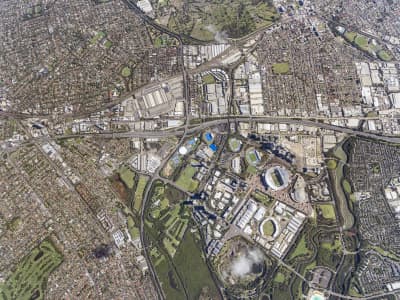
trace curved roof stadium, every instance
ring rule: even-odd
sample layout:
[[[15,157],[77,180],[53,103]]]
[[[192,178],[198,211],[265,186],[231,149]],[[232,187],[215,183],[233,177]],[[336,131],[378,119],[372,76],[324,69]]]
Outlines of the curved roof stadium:
[[[289,184],[290,178],[288,170],[284,167],[280,166],[275,166],[266,170],[263,177],[264,177],[264,181],[268,188],[270,188],[275,191],[279,191],[285,189]]]

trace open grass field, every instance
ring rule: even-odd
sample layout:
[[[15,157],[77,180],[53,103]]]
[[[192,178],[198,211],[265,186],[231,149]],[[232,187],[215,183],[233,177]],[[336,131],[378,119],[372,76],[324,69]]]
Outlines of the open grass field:
[[[164,292],[167,300],[168,299],[185,300],[186,298],[178,277],[167,259],[164,259],[155,266],[156,271]]]
[[[307,248],[305,239],[305,235],[303,234],[298,242],[297,242],[295,250],[291,253],[290,258],[291,259],[292,259],[299,256],[305,256],[310,254],[311,253],[309,249]]]
[[[143,198],[143,194],[148,181],[148,177],[140,175],[139,178],[135,193],[134,198],[134,208],[136,211],[140,211],[141,206]]]
[[[271,236],[273,235],[275,231],[275,227],[272,221],[268,221],[263,224],[263,232],[265,236]]]
[[[124,67],[121,71],[121,75],[124,77],[129,77],[131,74],[131,70],[130,68],[126,66],[127,67]]]
[[[178,179],[176,183],[181,189],[190,192],[195,192],[198,186],[198,181],[193,179],[193,176],[197,173],[197,169],[192,166],[189,163],[183,170]]]
[[[327,219],[335,220],[336,217],[334,208],[332,204],[322,204],[318,205],[318,207],[321,211],[324,218]]]
[[[139,230],[136,226],[135,222],[132,216],[130,214],[127,218],[127,225],[129,233],[132,239],[135,239],[139,237],[140,236],[140,232]]]
[[[327,165],[328,169],[332,170],[336,169],[337,165],[337,163],[334,159],[330,159],[329,161],[328,159]]]
[[[342,185],[344,190],[347,194],[350,194],[352,191],[351,185],[349,181],[345,179],[342,181]]]
[[[62,263],[63,257],[55,248],[49,239],[45,239],[40,245],[35,248],[25,257],[20,261],[10,277],[8,277],[4,283],[0,284],[0,299],[4,300],[25,299],[44,299],[45,297],[44,293],[49,275]]]
[[[391,61],[393,58],[389,53],[383,50],[382,50],[377,53],[377,54],[380,59],[384,61]]]
[[[321,243],[321,247],[322,247],[329,250],[330,251],[337,251],[337,252],[341,251],[342,247],[341,243],[339,239],[336,239],[332,242],[334,243],[324,242]]]
[[[338,210],[341,217],[343,225],[343,229],[347,230],[353,227],[355,222],[354,217],[349,208],[349,204],[347,202],[346,196],[344,192],[342,184],[344,163],[348,162],[347,161],[347,156],[342,147],[338,146],[334,151],[333,155],[340,160],[336,169],[333,171],[331,173],[333,181],[333,185],[338,205]]]
[[[345,39],[349,41],[350,42],[354,42],[355,39],[357,35],[357,33],[348,31],[346,31],[344,35]]]
[[[213,281],[209,270],[206,264],[202,258],[202,252],[196,242],[193,233],[187,231],[173,260],[176,267],[181,276],[182,280],[189,295],[188,296],[189,299],[199,299],[203,289],[208,289],[208,295],[207,299],[219,299],[217,289]]]
[[[242,142],[239,140],[235,138],[230,138],[228,141],[228,143],[230,151],[235,152],[235,153],[240,151],[241,150]]]
[[[130,189],[132,189],[134,187],[135,179],[135,173],[132,171],[127,167],[123,167],[118,171],[121,181]]]
[[[285,282],[285,275],[283,273],[279,272],[275,275],[275,276],[273,280],[275,280],[273,281],[277,283],[281,283]]]
[[[363,50],[368,50],[368,40],[365,36],[359,35],[357,35],[354,40],[354,43]]]
[[[215,78],[212,74],[208,74],[204,76],[203,75],[202,80],[204,84],[212,84],[216,82],[215,79]]]
[[[286,62],[282,62],[284,63],[277,63],[273,64],[272,69],[273,73],[276,74],[285,74],[289,73],[290,69],[289,64]]]
[[[274,201],[271,197],[264,193],[260,191],[257,191],[253,193],[252,196],[255,200],[263,204],[264,206],[269,207],[274,203]]]
[[[259,160],[257,156],[256,151],[254,148],[250,148],[246,150],[245,158],[247,163],[251,166],[256,166],[259,162]]]

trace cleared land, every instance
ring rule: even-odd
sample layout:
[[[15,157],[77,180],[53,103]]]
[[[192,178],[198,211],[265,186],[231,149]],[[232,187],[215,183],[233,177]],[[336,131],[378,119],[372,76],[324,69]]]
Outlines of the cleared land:
[[[38,246],[32,250],[30,254],[23,258],[11,275],[3,284],[0,284],[0,298],[4,300],[21,299],[44,299],[44,293],[49,275],[62,263],[63,257],[55,248],[50,240],[46,239]]]

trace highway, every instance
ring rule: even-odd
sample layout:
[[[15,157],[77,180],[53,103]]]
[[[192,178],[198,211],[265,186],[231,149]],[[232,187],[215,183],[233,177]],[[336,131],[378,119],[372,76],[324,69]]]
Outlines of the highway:
[[[112,133],[89,133],[55,136],[51,138],[58,139],[64,139],[93,136],[94,137],[109,139],[118,138],[162,138],[174,136],[181,136],[185,134],[194,134],[211,127],[229,123],[230,122],[258,122],[276,124],[294,124],[317,128],[339,132],[354,136],[362,137],[386,142],[400,144],[400,137],[381,135],[373,133],[365,132],[350,128],[330,124],[316,121],[311,118],[309,119],[304,119],[285,117],[274,117],[262,116],[258,117],[254,116],[250,117],[243,117],[234,115],[219,117],[218,119],[206,121],[202,123],[189,125],[188,122],[183,126],[168,130],[146,131],[136,131]]]
[[[37,141],[48,142],[52,140],[58,140],[89,137],[93,137],[105,139],[128,138],[165,138],[174,136],[181,137],[182,142],[184,136],[195,134],[212,127],[233,122],[262,122],[274,124],[293,124],[306,126],[339,132],[354,136],[366,138],[389,143],[400,144],[400,137],[394,136],[388,136],[365,132],[354,129],[333,125],[309,119],[303,119],[284,117],[269,117],[265,116],[259,117],[242,117],[233,115],[229,116],[221,117],[215,120],[211,120],[198,124],[192,124],[191,126],[187,120],[184,126],[168,130],[144,131],[137,131],[109,133],[87,133],[66,135],[33,137],[15,145],[15,146],[5,148],[2,152],[11,152],[21,146],[33,143]],[[177,145],[176,149],[178,149],[181,144],[181,142]],[[187,108],[189,110],[189,103]]]

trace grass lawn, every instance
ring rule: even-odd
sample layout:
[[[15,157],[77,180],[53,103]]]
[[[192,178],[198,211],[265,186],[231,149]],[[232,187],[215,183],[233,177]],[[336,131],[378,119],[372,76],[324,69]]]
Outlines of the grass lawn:
[[[308,273],[307,272],[315,268],[316,266],[316,260],[313,261],[305,267],[304,272],[302,275],[304,276]]]
[[[351,194],[352,192],[351,186],[349,181],[345,179],[342,182],[342,186],[344,190],[347,194]]]
[[[283,63],[277,63],[273,64],[272,69],[273,73],[276,74],[285,74],[289,73],[290,67],[289,68],[289,63],[285,62]]]
[[[131,74],[131,70],[130,68],[126,66],[126,67],[123,68],[121,72],[121,75],[126,78],[127,76],[128,78]]]
[[[135,225],[135,223],[132,216],[130,215],[128,215],[127,220],[127,225],[129,233],[132,239],[134,239],[138,238],[140,234],[139,230]]]
[[[344,35],[345,39],[349,41],[349,42],[353,42],[357,35],[357,33],[353,32],[346,31]]]
[[[92,45],[97,43],[101,40],[106,36],[106,33],[102,31],[100,31],[96,33],[94,37],[90,40],[90,44],[92,44]]]
[[[253,166],[257,165],[259,161],[258,160],[256,153],[256,150],[253,148],[247,149],[245,157],[247,162],[249,165]]]
[[[179,215],[180,207],[179,205],[175,205],[173,209],[169,211],[170,216],[168,220],[164,223],[164,225],[167,229],[173,224],[180,218]]]
[[[163,240],[163,244],[165,248],[170,256],[170,257],[174,257],[175,253],[176,253],[176,249],[171,240],[167,237],[166,236]]]
[[[322,214],[325,219],[330,219],[335,220],[336,214],[335,216],[335,211],[333,205],[329,204],[321,204],[317,206],[322,212]]]
[[[337,165],[337,162],[335,160],[331,159],[329,161],[328,159],[327,165],[328,169],[332,170],[336,169]]]
[[[354,223],[354,217],[349,208],[349,205],[347,201],[346,196],[344,192],[342,183],[344,163],[347,162],[347,156],[342,147],[341,146],[337,146],[333,153],[334,156],[340,160],[337,167],[334,172],[332,172],[334,183],[335,194],[336,194],[339,212],[343,218],[343,228],[347,230],[353,227]]]
[[[332,252],[333,251],[337,251],[337,252],[341,251],[342,247],[340,240],[336,239],[335,239],[333,243],[326,242],[322,242],[320,246]]]
[[[44,299],[45,297],[44,293],[49,275],[63,262],[63,255],[57,251],[50,240],[46,239],[19,262],[16,268],[11,275],[5,282],[0,284],[0,299]]]
[[[291,253],[290,258],[291,259],[292,259],[298,256],[308,255],[310,254],[310,250],[307,248],[305,239],[305,235],[302,235],[300,240],[298,241],[295,249],[294,252]]]
[[[216,82],[215,79],[215,78],[212,74],[208,74],[204,76],[203,75],[202,80],[204,84],[212,84]]]
[[[209,270],[208,269],[206,264],[202,258],[202,253],[195,240],[193,233],[187,231],[175,255],[173,260],[188,292],[188,299],[199,299],[201,292],[205,287],[208,291],[208,295],[207,299],[215,299],[219,298],[217,289],[213,281]]]
[[[199,182],[193,179],[193,177],[197,171],[198,170],[189,164],[188,164],[184,169],[180,175],[176,183],[181,189],[186,191],[193,192],[197,189]]]
[[[247,167],[246,172],[253,175],[257,174],[257,168],[255,166],[251,166],[251,165]]]
[[[392,60],[392,56],[387,52],[383,50],[382,50],[377,53],[377,54],[380,59],[384,61],[388,61]]]
[[[242,143],[241,142],[241,141],[235,138],[230,138],[228,141],[229,149],[233,152],[239,152],[241,148]]]
[[[140,175],[139,178],[137,186],[135,193],[134,200],[134,208],[136,211],[140,211],[141,203],[142,203],[144,190],[148,181],[148,177]]]
[[[166,198],[165,198],[161,200],[160,203],[160,209],[163,210],[167,208],[168,208],[169,204],[169,200]]]
[[[281,283],[285,282],[285,275],[283,273],[279,272],[278,272],[274,278],[273,281],[277,283]]]
[[[365,36],[359,35],[357,35],[354,40],[354,43],[363,50],[368,50],[368,40]]]
[[[106,42],[104,44],[105,48],[109,49],[110,48],[112,47],[112,42],[110,40],[106,40]]]
[[[135,179],[135,173],[129,169],[130,168],[124,166],[124,167],[121,168],[118,173],[119,173],[120,178],[126,186],[130,189],[131,189],[134,187]]]
[[[252,194],[252,196],[255,200],[260,202],[261,203],[265,206],[268,207],[273,203],[273,199],[266,194],[263,193],[259,191],[256,191],[256,192]]]
[[[11,221],[6,222],[5,226],[7,230],[11,230],[13,232],[17,231],[20,226],[22,223],[21,217],[15,217],[10,220]]]
[[[265,236],[271,236],[273,235],[275,231],[275,227],[272,221],[268,221],[263,224],[263,232]]]

